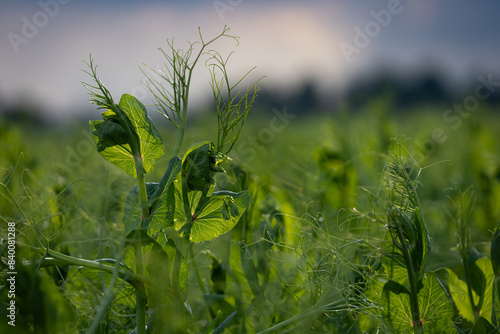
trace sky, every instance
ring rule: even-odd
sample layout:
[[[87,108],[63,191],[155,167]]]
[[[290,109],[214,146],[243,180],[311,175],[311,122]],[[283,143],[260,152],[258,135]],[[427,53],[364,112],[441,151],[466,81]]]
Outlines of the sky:
[[[256,65],[252,79],[265,75],[267,88],[291,89],[305,81],[313,81],[322,93],[344,90],[354,78],[371,74],[382,68],[404,75],[417,75],[426,64],[435,64],[449,75],[448,79],[453,82],[494,72],[500,68],[500,2],[451,0],[433,1],[402,0],[376,1],[277,0],[267,1],[233,0],[141,1],[23,0],[3,0],[0,5],[0,106],[22,102],[35,106],[47,114],[64,119],[93,108],[81,83],[90,79],[80,70],[87,68],[82,60],[88,60],[90,53],[98,65],[99,76],[118,101],[120,94],[131,93],[147,104],[151,100],[141,82],[145,78],[138,66],[143,63],[157,69],[164,61],[158,47],[167,48],[167,40],[173,39],[176,47],[185,48],[188,41],[197,41],[199,26],[205,39],[218,35],[226,24],[233,34],[240,37],[238,45],[231,40],[221,41],[213,46],[224,56],[233,51],[229,68],[232,78],[236,79]],[[194,77],[192,90],[193,106],[203,104],[210,95],[207,70],[202,63]]]

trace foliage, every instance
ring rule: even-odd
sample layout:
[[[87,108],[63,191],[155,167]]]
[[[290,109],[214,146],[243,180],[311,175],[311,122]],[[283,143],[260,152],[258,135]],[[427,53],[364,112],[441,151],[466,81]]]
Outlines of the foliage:
[[[441,120],[438,110],[433,114],[388,115],[384,110],[391,101],[373,101],[367,104],[367,113],[340,110],[333,116],[320,115],[291,122],[269,142],[256,141],[252,160],[238,144],[251,139],[270,120],[263,115],[246,116],[262,82],[257,80],[241,93],[236,92],[244,81],[230,81],[226,71],[228,58],[207,49],[220,38],[231,38],[226,27],[217,38],[189,45],[187,51],[176,50],[170,42],[165,71],[157,72],[145,67],[155,106],[173,125],[168,131],[150,118],[146,106],[127,93],[116,102],[100,80],[92,57],[88,62],[90,99],[102,110],[102,119],[90,121],[90,136],[70,128],[55,141],[49,133],[10,125],[0,128],[2,150],[0,196],[2,239],[7,233],[7,221],[16,223],[16,328],[7,325],[6,308],[1,308],[0,332],[39,333],[177,333],[364,333],[389,332],[412,333],[497,333],[500,306],[498,205],[500,194],[500,154],[496,135],[497,119],[493,113],[472,116],[444,142],[430,148],[421,144]],[[202,57],[210,72],[216,113],[191,118],[187,127],[189,77]],[[3,241],[0,248],[1,301],[8,304],[8,249]],[[79,156],[70,153],[92,142],[93,152],[78,151]],[[205,124],[217,115],[217,133]],[[402,132],[415,140],[396,136]]]

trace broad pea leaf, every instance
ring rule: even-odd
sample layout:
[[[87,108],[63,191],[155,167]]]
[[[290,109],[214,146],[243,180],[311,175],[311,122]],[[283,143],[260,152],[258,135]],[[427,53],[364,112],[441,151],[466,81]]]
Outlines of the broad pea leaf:
[[[92,121],[91,126],[93,125],[93,132],[98,137],[97,148],[98,152],[101,152],[108,148],[112,147],[116,145],[123,145],[128,144],[129,138],[128,134],[126,130],[123,126],[116,122],[112,121]]]
[[[495,276],[500,277],[500,228],[497,227],[497,228],[492,239],[491,246],[490,254],[491,256],[492,268],[495,275]]]
[[[173,214],[174,216],[174,228],[180,232],[186,223],[186,216],[184,206],[184,202],[182,194],[182,178],[180,174],[179,174],[177,179],[174,181],[175,189],[174,195],[175,199],[175,206]],[[198,205],[202,196],[202,191],[189,191],[187,195],[188,195],[189,206],[191,210],[190,215],[194,216],[196,208]]]
[[[472,277],[483,277],[484,282],[480,285],[484,288],[478,291],[473,289],[474,304],[477,306],[477,314],[483,317],[490,322],[493,315],[497,320],[500,315],[500,309],[498,306],[498,302],[496,299],[495,312],[497,314],[492,314],[493,310],[493,289],[495,277],[493,271],[490,259],[483,257],[476,260],[472,269],[472,270],[477,272]],[[469,298],[467,286],[467,283],[459,279],[455,273],[452,270],[448,269],[448,282],[450,294],[459,313],[463,318],[472,323],[474,323],[475,318],[474,311]]]
[[[479,296],[483,295],[487,284],[485,275],[484,271],[480,270],[477,266],[479,262],[476,262],[481,258],[485,256],[479,252],[479,251],[472,247],[470,247],[467,251],[465,260],[469,268],[470,273],[471,277],[470,278],[470,282],[468,282],[472,288],[475,293]],[[481,297],[475,304],[482,303]]]
[[[384,270],[387,276],[386,279],[390,281],[391,280],[396,282],[404,286],[408,286],[408,273],[405,267],[396,262],[390,258],[384,258],[382,261]]]
[[[448,284],[450,295],[460,315],[464,319],[474,324],[474,315],[471,304],[469,299],[468,290],[466,282],[460,280],[456,274],[450,269],[446,269],[448,273]],[[477,296],[473,291],[473,295],[477,303]]]
[[[209,198],[200,191],[192,191],[188,192],[188,196],[189,206],[191,210],[191,221],[186,224],[186,217],[184,209],[184,202],[182,196],[182,187],[180,179],[175,181],[175,201],[174,228],[181,233],[185,233],[189,229],[189,240],[197,243],[211,240],[229,231],[236,225],[248,206],[250,198],[248,191],[236,193],[228,191],[212,192],[213,188],[212,186],[208,192]],[[236,206],[231,210],[227,208],[231,206]]]
[[[206,204],[200,211],[196,212],[193,218],[189,239],[193,242],[197,243],[211,240],[231,230],[238,222],[241,216],[247,208],[250,197],[248,192],[233,193],[233,192],[222,191],[220,192],[214,192]],[[228,202],[232,202],[235,207],[236,205],[238,213],[234,212],[235,216],[230,213],[229,217],[224,217],[223,208]]]
[[[396,294],[404,293],[410,295],[410,293],[408,289],[406,287],[399,283],[393,280],[390,280],[384,285],[383,290],[386,290]]]
[[[128,94],[123,94],[119,103],[116,107],[116,112],[112,110],[108,110],[102,114],[104,121],[90,121],[90,126],[93,138],[100,154],[107,160],[126,171],[129,175],[136,177],[136,171],[131,144],[138,145],[140,152],[136,152],[141,155],[144,171],[146,173],[150,172],[154,167],[155,162],[163,155],[164,148],[160,134],[147,114],[146,108],[139,100]]]
[[[497,329],[490,324],[484,317],[479,317],[474,326],[471,332],[471,334],[493,334],[498,333]]]
[[[418,294],[418,301],[420,317],[422,321],[424,333],[456,333],[452,320],[454,312],[452,304],[449,299],[448,295],[433,272],[427,272],[422,280],[422,287]],[[381,305],[383,307],[384,318],[397,333],[413,333],[414,329],[412,323],[412,314],[410,304],[410,296],[405,293],[396,294],[389,289],[384,289],[382,294]]]
[[[492,267],[495,279],[494,282],[494,308],[492,316],[492,323],[497,323],[499,318],[498,314],[500,311],[500,229],[498,225],[493,236],[491,244],[490,255]]]
[[[184,155],[181,172],[173,182],[175,186],[175,209],[169,208],[166,212],[174,217],[174,228],[184,235],[189,234],[189,240],[197,243],[211,240],[231,230],[237,223],[248,206],[250,197],[247,191],[238,193],[227,191],[213,192],[215,184],[215,173],[223,170],[217,166],[219,159],[210,142],[201,142],[190,147]]]
[[[205,191],[215,183],[214,174],[223,170],[217,166],[217,157],[213,150],[213,144],[207,141],[206,142],[202,142],[192,145],[186,152],[182,160],[182,176],[187,184],[189,192],[196,190],[201,191]]]

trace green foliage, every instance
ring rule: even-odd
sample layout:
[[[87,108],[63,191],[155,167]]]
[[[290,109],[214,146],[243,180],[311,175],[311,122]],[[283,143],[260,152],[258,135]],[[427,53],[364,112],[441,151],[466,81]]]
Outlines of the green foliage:
[[[491,324],[491,319],[498,319],[498,300],[495,301],[495,307],[497,311],[493,314],[493,300],[494,276],[490,259],[483,257],[476,260],[472,269],[474,276],[474,280],[469,284],[474,284],[471,295],[469,295],[468,286],[466,282],[459,280],[457,276],[452,270],[448,269],[449,276],[448,281],[450,294],[459,313],[465,320],[473,324],[478,320],[480,316],[486,318]],[[472,296],[472,301],[469,297]]]
[[[144,173],[149,173],[154,167],[155,162],[162,156],[164,147],[158,131],[148,116],[144,105],[134,97],[128,94],[123,94],[119,104],[114,107],[115,111],[108,110],[102,114],[104,121],[91,121],[90,126],[94,140],[96,143],[98,152],[107,160],[126,171],[130,175],[136,177],[135,161],[134,157],[138,156],[142,161]]]
[[[150,73],[148,84],[157,109],[174,124],[175,131],[165,131],[153,124],[142,103],[125,93],[117,105],[97,75],[92,57],[88,72],[94,82],[89,88],[91,100],[102,110],[102,120],[90,121],[91,133],[83,136],[72,127],[52,138],[55,130],[0,125],[0,220],[3,234],[7,222],[16,222],[17,328],[6,325],[6,308],[0,308],[0,332],[41,333],[186,333],[496,333],[499,327],[499,229],[494,228],[500,214],[497,204],[500,197],[498,119],[486,113],[471,117],[443,143],[434,143],[433,149],[421,144],[442,120],[439,111],[389,115],[385,110],[392,102],[384,99],[367,103],[366,111],[340,112],[333,116],[322,115],[291,122],[268,143],[256,142],[253,156],[244,155],[250,141],[238,147],[237,138],[254,135],[271,121],[264,115],[246,118],[262,81],[251,83],[241,94],[236,91],[244,82],[229,80],[226,67],[229,58],[208,50],[218,38],[229,37],[225,28],[220,36],[207,42],[200,33],[200,43],[189,44],[186,51],[173,49],[162,53],[166,58],[166,70]],[[199,59],[204,59],[210,73],[216,114],[192,117],[187,128],[189,79]],[[3,305],[9,302],[7,278],[9,256],[6,242],[0,244],[0,294]],[[390,139],[403,132],[416,140],[398,140],[390,147]],[[217,113],[218,133],[210,124]],[[91,153],[81,149],[88,146],[98,148]],[[166,159],[161,157],[165,148],[169,151]]]
[[[430,332],[447,333],[456,333],[452,321],[453,311],[453,307],[446,292],[433,272],[428,272],[422,280],[422,285],[418,292],[418,297],[419,313],[424,333]],[[413,332],[416,326],[413,319],[410,298],[410,294],[408,290],[403,291],[392,288],[386,288],[389,281],[384,287],[381,301],[381,305],[384,310],[384,317],[397,333],[408,333]]]

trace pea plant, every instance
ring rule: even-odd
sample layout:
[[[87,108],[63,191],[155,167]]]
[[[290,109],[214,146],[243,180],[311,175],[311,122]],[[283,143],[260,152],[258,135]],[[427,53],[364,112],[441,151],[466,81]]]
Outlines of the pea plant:
[[[158,182],[145,182],[145,175],[153,170],[155,164],[164,153],[165,145],[157,128],[149,116],[145,107],[137,98],[124,93],[117,103],[98,76],[97,68],[92,57],[86,63],[92,83],[83,83],[89,92],[90,99],[102,112],[102,120],[90,120],[90,130],[98,152],[105,159],[135,178],[137,183],[129,192],[124,205],[124,235],[120,254],[114,259],[87,260],[70,256],[46,247],[38,249],[43,257],[43,266],[80,266],[80,272],[91,280],[104,283],[104,293],[96,313],[86,333],[95,333],[114,302],[126,303],[135,314],[135,334],[173,332],[190,327],[188,322],[193,323],[190,305],[186,299],[192,259],[192,244],[209,241],[231,230],[237,223],[247,208],[250,197],[248,191],[234,192],[216,189],[216,173],[225,173],[223,166],[239,135],[257,93],[263,82],[261,78],[248,87],[244,94],[236,92],[245,76],[234,84],[230,82],[226,67],[229,60],[210,48],[213,43],[222,38],[236,39],[225,26],[222,33],[207,42],[199,30],[199,43],[189,44],[187,51],[175,49],[173,42],[169,42],[169,53],[160,49],[166,60],[166,71],[155,71],[147,67],[143,70],[148,76],[147,86],[153,95],[155,108],[176,127],[177,135],[166,171]],[[205,141],[192,144],[181,157],[179,156],[187,126],[188,102],[193,70],[203,57],[211,75],[211,85],[217,111],[217,132],[215,142]],[[221,332],[234,315],[218,311],[203,333]]]
[[[446,267],[431,271],[426,268],[431,249],[431,238],[424,218],[423,209],[417,191],[422,170],[400,141],[395,148],[391,149],[390,161],[387,165],[380,190],[374,197],[381,199],[384,211],[377,213],[373,211],[363,217],[383,225],[386,232],[378,249],[379,254],[371,264],[373,276],[367,280],[365,293],[368,298],[381,308],[372,308],[369,317],[363,316],[366,321],[360,321],[360,330],[372,330],[376,328],[403,333],[498,333],[500,305],[498,282],[499,240],[500,231],[498,226],[493,235],[489,257],[472,246],[469,227],[475,200],[471,187],[463,193],[457,185],[454,190],[456,196],[452,198],[453,218],[457,223],[457,246],[462,262],[465,281],[461,280],[454,270]]]
[[[372,264],[376,274],[367,286],[367,296],[381,305],[383,322],[391,330],[401,333],[426,333],[436,330],[443,333],[454,329],[451,319],[453,314],[453,307],[435,272],[425,270],[430,250],[430,239],[428,230],[424,219],[423,210],[417,191],[421,170],[401,143],[391,150],[390,161],[386,167],[380,192],[377,196],[383,201],[382,206],[385,212],[370,215],[372,220],[383,224],[386,230],[385,239],[381,246],[382,260]]]

